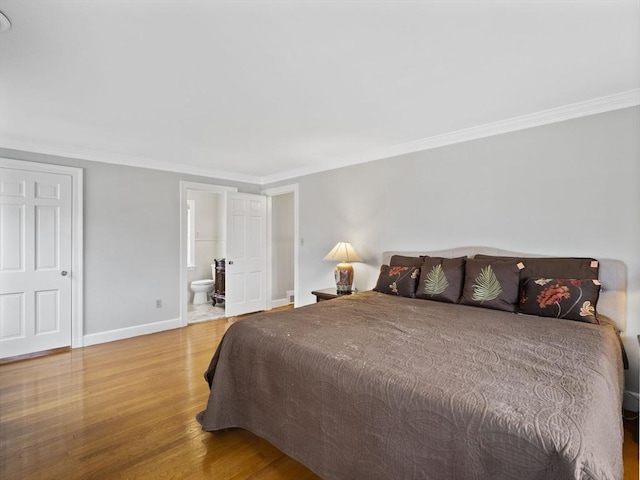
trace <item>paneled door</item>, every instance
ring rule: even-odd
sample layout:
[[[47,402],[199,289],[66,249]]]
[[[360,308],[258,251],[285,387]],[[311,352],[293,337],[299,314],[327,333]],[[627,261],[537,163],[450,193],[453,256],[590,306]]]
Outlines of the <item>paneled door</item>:
[[[241,193],[227,192],[226,196],[226,273],[225,312],[226,316],[234,316],[266,309],[266,274],[267,266],[266,207],[267,197],[258,195]]]
[[[2,167],[0,171],[0,357],[4,358],[67,346],[71,346],[71,309],[72,179],[70,175],[21,170]]]

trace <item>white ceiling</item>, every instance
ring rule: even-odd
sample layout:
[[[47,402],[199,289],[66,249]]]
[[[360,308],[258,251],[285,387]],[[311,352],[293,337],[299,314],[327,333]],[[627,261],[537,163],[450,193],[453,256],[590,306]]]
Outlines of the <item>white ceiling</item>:
[[[567,104],[574,107],[573,115],[640,103],[640,1],[322,1],[0,0],[0,10],[11,20],[12,28],[0,34],[0,145],[5,147],[263,183],[283,178],[429,147],[434,139],[464,139],[479,126],[518,124],[505,119],[558,119],[544,111],[565,113]]]

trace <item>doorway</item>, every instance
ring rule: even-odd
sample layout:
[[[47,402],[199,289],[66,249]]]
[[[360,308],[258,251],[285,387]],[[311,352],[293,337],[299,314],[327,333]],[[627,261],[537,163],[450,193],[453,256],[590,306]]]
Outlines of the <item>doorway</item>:
[[[187,307],[187,324],[195,323],[225,317],[225,302],[220,298],[216,298],[215,293],[221,288],[220,274],[216,283],[216,268],[222,271],[226,254],[226,249],[224,231],[225,207],[224,203],[225,197],[220,193],[188,189],[187,194],[188,217],[187,240],[187,282],[190,290]]]
[[[293,244],[289,251],[290,261],[293,265],[293,290],[291,295],[287,297],[287,303],[290,297],[296,307],[298,302],[296,293],[298,289],[298,247],[299,243],[298,200],[298,185],[294,184],[265,190],[261,192],[267,199],[267,211],[266,222],[268,232],[265,239],[267,252],[266,301],[259,310],[265,309],[270,310],[274,306],[272,289],[274,268],[273,259],[272,221],[273,219],[272,200],[274,196],[288,195],[293,204],[293,210],[289,209],[288,220],[293,226]],[[188,191],[192,190],[219,194],[224,195],[228,192],[231,196],[238,197],[246,196],[249,203],[256,204],[259,196],[253,195],[254,201],[249,200],[251,195],[237,193],[237,188],[207,184],[181,181],[180,186],[180,287],[181,325],[186,326],[188,322],[188,302],[191,292],[189,288],[187,255],[188,243]],[[250,297],[255,288],[233,288],[239,293],[239,297],[246,293]],[[226,225],[223,237],[226,243],[227,235],[231,234],[234,229]],[[235,304],[236,299],[228,297],[226,306]],[[255,243],[258,236],[251,237],[251,228],[244,233],[255,240],[251,244]],[[226,267],[235,270],[241,266],[233,264]],[[225,308],[225,315],[233,315],[229,308]],[[236,275],[227,276],[227,281],[232,280]],[[226,290],[231,291],[228,281]],[[230,251],[225,251],[226,256],[230,255]],[[242,201],[239,197],[236,201]],[[229,247],[225,244],[225,250]],[[227,274],[231,273],[227,269]]]
[[[181,322],[183,326],[192,323],[225,316],[224,304],[213,305],[211,301],[194,305],[193,300],[194,294],[191,290],[191,285],[194,280],[215,279],[211,266],[215,259],[224,258],[226,251],[224,225],[224,198],[225,192],[237,192],[237,188],[192,182],[180,181],[180,290]]]
[[[267,219],[268,225],[268,247],[269,255],[268,270],[269,274],[268,303],[269,309],[289,304],[296,306],[298,295],[298,248],[299,244],[298,209],[298,184],[294,184],[263,190],[262,194],[269,198]]]

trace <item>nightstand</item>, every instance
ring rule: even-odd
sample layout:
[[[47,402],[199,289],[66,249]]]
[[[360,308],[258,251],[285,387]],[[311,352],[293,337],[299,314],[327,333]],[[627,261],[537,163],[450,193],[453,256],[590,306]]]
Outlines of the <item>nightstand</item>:
[[[338,293],[335,287],[329,288],[318,290],[312,291],[312,294],[316,296],[316,302],[320,302],[322,301],[334,299],[344,295],[349,295],[352,293]]]

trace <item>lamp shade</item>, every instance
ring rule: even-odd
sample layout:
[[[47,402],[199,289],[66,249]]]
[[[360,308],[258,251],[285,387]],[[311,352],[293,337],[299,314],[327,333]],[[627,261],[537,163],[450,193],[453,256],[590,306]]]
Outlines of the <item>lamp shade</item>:
[[[338,242],[335,246],[324,258],[324,260],[332,261],[345,262],[357,262],[362,261],[361,259],[350,243],[346,242]]]
[[[336,267],[335,272],[336,290],[338,294],[347,294],[351,293],[352,289],[354,274],[353,268],[349,262],[356,261],[362,261],[350,243],[346,242],[339,242],[324,258],[324,260],[341,262]]]

